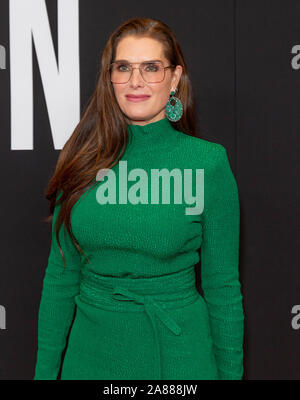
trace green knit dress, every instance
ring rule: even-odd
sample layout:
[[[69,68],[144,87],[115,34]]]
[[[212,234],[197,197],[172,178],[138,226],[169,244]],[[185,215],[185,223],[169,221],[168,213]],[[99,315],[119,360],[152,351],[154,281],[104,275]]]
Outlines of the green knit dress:
[[[59,207],[55,208],[52,226],[52,241],[43,283],[38,322],[38,348],[34,380],[56,380],[62,362],[61,379],[93,379],[97,380],[116,379],[136,380],[147,379],[241,380],[243,373],[243,351],[244,315],[238,269],[240,216],[238,190],[225,149],[222,145],[190,136],[174,129],[167,117],[158,121],[144,125],[128,125],[129,142],[121,159],[101,181],[97,179],[78,200],[72,210],[71,219],[73,232],[89,261],[77,251],[66,231],[60,230],[60,242],[66,258],[66,269],[54,235],[54,225]],[[194,205],[184,199],[190,188],[194,196],[202,190],[204,203],[202,212],[188,212]],[[203,296],[196,289],[195,267],[201,254],[201,284]],[[159,179],[160,186],[155,186],[155,169],[166,175]],[[182,177],[182,192],[178,180],[172,178],[172,171]],[[197,169],[204,171],[202,181],[196,178]],[[186,170],[192,171],[192,175],[184,174]],[[65,356],[62,360],[62,353],[66,346]]]

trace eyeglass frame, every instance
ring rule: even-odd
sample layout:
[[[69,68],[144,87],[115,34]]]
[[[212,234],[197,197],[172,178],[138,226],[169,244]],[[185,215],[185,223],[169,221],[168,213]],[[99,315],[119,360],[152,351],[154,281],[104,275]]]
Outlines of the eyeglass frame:
[[[111,81],[111,77],[110,75],[110,80],[112,83],[119,84],[124,84],[129,82],[132,76],[133,70],[135,69],[139,69],[143,80],[147,83],[158,83],[162,82],[165,78],[165,70],[172,67],[175,67],[175,65],[171,64],[170,65],[165,67],[163,65],[164,76],[162,80],[157,82],[147,82],[144,78],[141,69],[141,64],[145,64],[149,63],[150,64],[154,64],[158,62],[150,62],[146,61],[139,63],[133,63],[125,62],[124,60],[123,64],[127,64],[130,65],[131,69],[131,74],[127,82],[117,83]],[[110,72],[111,67],[118,62],[112,62],[108,67],[108,72]],[[132,67],[133,64],[140,64],[139,67]],[[160,60],[159,63],[163,64]]]

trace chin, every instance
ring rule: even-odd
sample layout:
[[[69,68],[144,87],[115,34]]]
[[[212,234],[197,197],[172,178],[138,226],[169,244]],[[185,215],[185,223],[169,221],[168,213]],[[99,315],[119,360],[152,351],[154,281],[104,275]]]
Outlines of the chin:
[[[141,110],[141,112],[136,112],[134,113],[130,112],[126,112],[125,115],[129,118],[133,120],[147,120],[151,118],[153,114],[151,113],[146,113]]]

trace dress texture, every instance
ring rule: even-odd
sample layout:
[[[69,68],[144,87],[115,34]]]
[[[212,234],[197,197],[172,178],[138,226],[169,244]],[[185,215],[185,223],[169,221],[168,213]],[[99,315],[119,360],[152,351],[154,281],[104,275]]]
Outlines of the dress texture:
[[[72,209],[71,220],[73,233],[88,259],[78,252],[63,225],[59,233],[60,241],[66,260],[65,269],[54,231],[60,205],[56,205],[53,216],[51,248],[44,276],[38,319],[38,348],[34,380],[56,380],[62,363],[61,379],[93,379],[97,380],[116,379],[136,380],[147,379],[241,380],[243,373],[243,353],[244,315],[239,277],[239,240],[240,218],[238,188],[224,147],[220,144],[193,137],[177,130],[166,117],[158,121],[144,125],[127,125],[129,141],[120,161],[110,169],[102,181],[97,178],[78,200]],[[194,197],[202,190],[204,203],[203,212],[186,212],[197,205],[184,199],[190,189]],[[201,283],[203,297],[196,288],[195,265],[201,255]],[[161,171],[159,191],[155,187],[155,170]],[[203,170],[203,181],[196,180],[196,170]],[[178,188],[178,176],[182,178],[182,192]],[[182,195],[182,201],[178,201],[178,194]],[[62,352],[66,348],[65,356],[62,360]],[[170,198],[164,197],[167,191]]]

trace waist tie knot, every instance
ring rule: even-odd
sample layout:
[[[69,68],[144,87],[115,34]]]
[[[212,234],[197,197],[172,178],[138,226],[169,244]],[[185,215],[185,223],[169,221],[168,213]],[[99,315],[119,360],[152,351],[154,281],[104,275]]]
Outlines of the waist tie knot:
[[[161,321],[173,334],[178,335],[182,333],[181,327],[169,316],[165,310],[158,305],[150,295],[140,295],[129,290],[128,289],[118,285],[115,285],[114,289],[112,294],[114,299],[122,301],[133,301],[144,306],[145,311],[149,318],[153,327],[155,348],[155,353],[154,353],[157,365],[158,379],[161,379],[161,358],[159,342],[156,320],[157,316]]]
[[[183,335],[183,330],[172,317],[171,309],[186,306],[194,302],[200,297],[195,285],[195,275],[194,266],[189,266],[188,268],[165,275],[139,278],[106,276],[95,272],[90,268],[83,268],[80,286],[80,294],[75,298],[78,306],[80,307],[85,303],[94,307],[98,307],[112,311],[116,311],[129,310],[135,312],[139,311],[136,305],[139,304],[150,320],[154,339],[154,348],[153,355],[155,359],[155,375],[156,379],[162,379],[162,375],[161,356],[158,325],[158,319],[170,331],[172,335]]]

